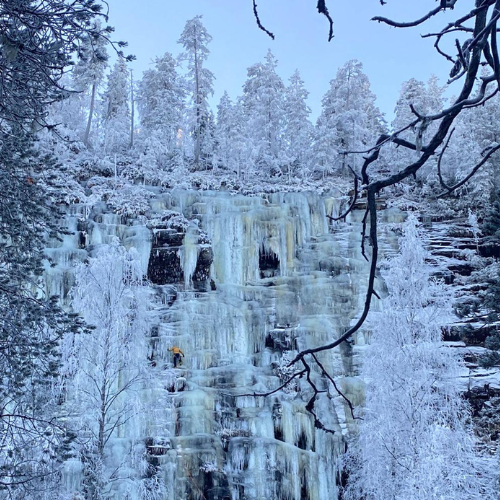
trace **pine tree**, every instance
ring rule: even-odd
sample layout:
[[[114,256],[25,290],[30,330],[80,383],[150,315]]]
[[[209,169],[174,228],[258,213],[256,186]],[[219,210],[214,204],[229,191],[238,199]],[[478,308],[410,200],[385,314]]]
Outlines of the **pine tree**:
[[[276,71],[277,61],[269,49],[264,63],[258,63],[248,68],[247,73],[248,77],[243,88],[242,104],[244,111],[246,123],[246,133],[250,147],[254,151],[253,166],[258,171],[259,175],[270,176],[281,175],[282,134],[284,123],[284,95],[285,87],[283,82]]]
[[[129,144],[130,125],[129,90],[129,73],[125,59],[120,58],[115,64],[108,78],[106,90],[103,97],[103,105],[104,149],[106,153],[122,153],[128,148]]]
[[[47,237],[57,238],[57,209],[51,202],[43,186],[37,182],[55,164],[52,158],[38,156],[34,150],[32,137],[19,129],[12,129],[10,134],[4,135],[0,144],[0,185],[4,194],[0,201],[0,259],[3,264],[0,269],[0,401],[0,498],[26,499],[43,484],[45,489],[50,488],[57,480],[58,463],[64,455],[66,445],[62,422],[57,417],[57,402],[53,388],[59,374],[60,358],[57,350],[64,331],[79,331],[81,322],[63,313],[57,304],[57,297],[49,297],[42,284],[44,249]]]
[[[425,113],[425,95],[426,91],[424,83],[412,77],[411,79],[403,83],[401,88],[399,97],[396,104],[395,111],[395,117],[392,123],[392,127],[394,130],[398,130],[414,120],[415,116],[411,110],[410,105],[413,105],[418,112]]]
[[[329,121],[325,116],[321,115],[318,119],[313,132],[313,155],[314,163],[313,170],[320,174],[323,178],[328,175],[332,174],[340,165],[338,146],[340,142],[338,135],[337,130],[329,125]]]
[[[47,125],[45,112],[48,105],[67,97],[67,91],[61,84],[61,79],[73,63],[73,55],[85,38],[93,36],[96,18],[101,16],[103,4],[94,0],[79,0],[69,3],[64,0],[45,0],[41,2],[33,0],[10,0],[0,3],[0,31],[2,35],[0,42],[0,74],[2,74],[2,99],[0,99],[0,117],[3,122],[31,125],[33,129]],[[109,34],[113,28],[107,27],[103,30]]]
[[[327,161],[325,152],[328,148],[339,151],[361,151],[366,149],[380,133],[384,132],[385,124],[382,114],[375,104],[375,95],[371,92],[368,78],[363,72],[361,63],[356,60],[350,60],[338,70],[336,76],[330,83],[330,88],[323,98],[322,103],[322,112],[318,120],[315,143],[319,146],[316,154],[322,162]],[[355,170],[359,170],[362,159],[360,155],[339,155],[334,165],[324,165],[323,170],[336,170],[340,169],[345,172],[348,165]],[[330,145],[325,148],[322,143],[325,141]]]
[[[197,16],[187,22],[178,43],[182,44],[185,51],[184,57],[188,60],[188,70],[187,79],[189,92],[191,99],[191,105],[188,115],[189,130],[193,138],[194,146],[193,151],[195,168],[199,168],[200,163],[208,164],[212,153],[210,149],[211,144],[209,127],[210,115],[208,97],[213,94],[213,82],[215,77],[211,71],[203,67],[210,53],[208,45],[213,39],[201,22],[202,16]]]
[[[73,77],[77,90],[88,92],[90,89],[90,101],[89,105],[87,123],[83,139],[84,144],[88,147],[92,121],[94,117],[95,101],[98,86],[103,80],[108,61],[108,56],[106,48],[107,42],[106,38],[102,34],[102,30],[100,22],[96,21],[92,29],[83,38],[81,47],[78,54],[79,59],[73,70]]]
[[[371,345],[364,362],[362,376],[367,381],[365,411],[360,425],[358,441],[352,448],[349,461],[350,477],[345,497],[349,500],[364,498],[368,500],[386,500],[390,499],[421,500],[448,498],[468,500],[490,498],[488,470],[482,470],[479,459],[474,450],[473,434],[468,424],[468,410],[455,380],[459,373],[460,362],[452,350],[441,344],[441,327],[446,320],[446,310],[450,308],[450,301],[441,285],[430,280],[430,271],[415,218],[411,216],[405,226],[400,255],[388,262],[389,269],[385,277],[390,293],[379,319],[374,322]]]
[[[185,107],[186,83],[177,71],[178,63],[170,53],[165,53],[162,57],[155,59],[155,68],[145,71],[138,87],[137,99],[141,122],[145,134],[158,133],[163,144],[170,151],[177,147],[177,135],[182,126],[183,116]]]
[[[51,185],[55,161],[52,157],[39,155],[33,146],[35,131],[52,124],[47,120],[52,116],[47,107],[69,96],[61,80],[72,64],[74,55],[83,39],[92,32],[95,20],[103,6],[96,1],[80,0],[69,3],[63,0],[25,1],[3,1],[0,6],[0,72],[2,76],[2,97],[0,101],[0,184],[3,194],[0,203],[0,371],[0,485],[0,498],[36,500],[50,495],[51,488],[58,482],[59,465],[67,450],[69,432],[65,431],[65,422],[58,418],[55,384],[60,366],[58,347],[63,333],[80,329],[82,323],[74,317],[63,313],[57,304],[57,298],[49,297],[42,280],[44,249],[48,238],[57,238],[58,209],[45,189]]]
[[[226,171],[233,171],[240,179],[243,162],[244,154],[244,136],[245,126],[242,108],[238,102],[233,104],[226,91],[222,97],[218,106],[217,120],[215,128],[215,145],[214,154],[215,156],[214,165]]]
[[[290,79],[290,83],[285,92],[285,122],[283,138],[283,146],[286,150],[289,182],[291,181],[292,176],[298,176],[303,179],[306,177],[311,150],[313,127],[309,119],[311,111],[306,101],[309,93],[306,89],[297,69]]]

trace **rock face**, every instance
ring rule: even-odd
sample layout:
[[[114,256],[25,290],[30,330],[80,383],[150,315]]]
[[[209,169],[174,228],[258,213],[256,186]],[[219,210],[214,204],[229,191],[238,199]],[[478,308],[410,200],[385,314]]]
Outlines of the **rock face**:
[[[331,500],[337,498],[338,459],[345,449],[345,440],[354,423],[346,403],[318,373],[311,375],[322,392],[316,401],[316,411],[332,435],[316,428],[306,406],[312,394],[303,379],[267,398],[253,396],[279,387],[287,375],[287,362],[298,350],[321,345],[343,333],[360,311],[364,298],[368,265],[360,254],[360,211],[356,211],[344,222],[332,225],[327,217],[338,214],[339,202],[336,194],[290,193],[248,197],[226,193],[178,191],[155,198],[149,222],[125,221],[103,209],[85,218],[85,207],[75,207],[68,217],[68,226],[76,232],[48,250],[56,265],[47,269],[47,291],[59,294],[68,305],[72,262],[84,259],[95,246],[118,237],[124,246],[137,248],[145,274],[151,279],[152,326],[149,341],[149,378],[139,392],[143,410],[118,431],[109,446],[109,453],[125,457],[138,442],[145,446],[148,468],[128,467],[129,481],[113,483],[110,499],[143,499],[134,485],[147,478],[165,484],[161,500],[244,500]],[[363,385],[356,377],[356,353],[365,342],[361,332],[353,343],[333,352],[321,352],[318,358],[355,405],[363,399]],[[68,467],[63,481],[69,493],[77,492],[82,479],[78,467]],[[178,345],[186,354],[182,368],[174,370],[169,346]],[[382,227],[382,253],[394,251],[397,237]],[[399,212],[384,211],[380,218],[390,222],[403,220]],[[85,227],[85,240],[77,229]]]
[[[152,229],[153,234],[151,251],[148,264],[147,277],[153,284],[160,285],[180,283],[184,280],[184,269],[186,265],[185,259],[187,255],[195,259],[195,268],[193,273],[186,279],[202,288],[210,277],[210,269],[213,259],[213,255],[208,236],[194,224],[190,224],[182,215],[172,211],[168,211],[159,218],[155,218],[148,226]]]

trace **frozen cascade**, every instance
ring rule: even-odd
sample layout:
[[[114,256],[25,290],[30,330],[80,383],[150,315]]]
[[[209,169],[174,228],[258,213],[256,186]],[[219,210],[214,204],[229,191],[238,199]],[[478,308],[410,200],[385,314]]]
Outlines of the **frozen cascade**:
[[[349,326],[363,305],[368,265],[360,254],[361,211],[355,211],[346,222],[331,224],[327,216],[338,215],[340,200],[338,194],[280,193],[249,197],[225,192],[174,191],[157,196],[152,202],[153,215],[169,211],[180,212],[190,222],[182,235],[170,229],[153,230],[142,220],[129,220],[107,212],[104,205],[95,207],[75,206],[68,209],[68,228],[75,233],[52,243],[47,251],[52,263],[46,270],[47,292],[59,295],[65,305],[69,305],[73,263],[84,260],[98,246],[117,237],[126,248],[136,247],[145,273],[171,262],[173,272],[158,272],[160,282],[151,286],[154,317],[149,349],[149,376],[141,391],[142,410],[121,429],[109,445],[109,453],[127,455],[140,441],[146,448],[146,457],[151,467],[147,473],[130,465],[129,475],[138,479],[153,472],[166,484],[165,500],[208,499],[331,500],[337,497],[338,456],[344,452],[346,436],[355,424],[343,400],[333,393],[318,399],[316,408],[326,426],[336,431],[331,435],[317,429],[305,406],[310,396],[304,382],[266,398],[239,395],[268,391],[282,384],[278,371],[284,353],[321,345]],[[363,399],[363,385],[356,375],[356,353],[364,343],[364,333],[358,335],[355,343],[318,356],[354,403]],[[81,484],[81,469],[74,459],[65,466],[64,483],[68,492],[76,492]],[[115,482],[110,499],[140,500],[139,490],[127,482]],[[178,345],[186,355],[182,368],[174,370],[169,346]],[[389,251],[396,246],[396,236],[382,225],[381,249]],[[386,223],[403,219],[398,211],[384,210],[379,217]],[[205,232],[210,242],[199,240],[199,229]],[[318,378],[317,383],[324,389],[327,382]]]

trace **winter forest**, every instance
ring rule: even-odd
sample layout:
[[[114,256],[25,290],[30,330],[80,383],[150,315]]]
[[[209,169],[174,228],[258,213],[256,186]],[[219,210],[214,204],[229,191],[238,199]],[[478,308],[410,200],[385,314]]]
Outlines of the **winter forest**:
[[[500,113],[499,0],[438,0],[411,22],[375,16],[381,30],[419,28],[439,14],[447,18],[439,32],[430,33],[450,80],[411,78],[402,84],[390,119],[380,110],[361,61],[353,58],[334,68],[316,120],[312,118],[308,89],[298,69],[284,81],[272,49],[251,65],[235,99],[228,92],[213,106],[215,75],[211,70],[211,34],[200,14],[180,25],[177,45],[160,47],[143,75],[134,74],[126,41],[116,41],[105,2],[97,0],[5,0],[0,3],[0,405],[0,500],[500,500]],[[319,0],[310,12],[324,19],[325,43],[335,43],[335,5]],[[254,0],[249,13],[259,34],[271,42],[274,19],[265,19]]]

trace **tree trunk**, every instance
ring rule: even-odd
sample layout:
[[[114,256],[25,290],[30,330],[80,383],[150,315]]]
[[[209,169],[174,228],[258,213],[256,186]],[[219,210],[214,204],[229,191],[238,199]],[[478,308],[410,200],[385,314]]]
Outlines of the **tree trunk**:
[[[133,148],[134,144],[134,94],[133,77],[133,73],[131,69],[130,71],[131,93],[131,120],[130,141],[130,148]]]
[[[93,116],[95,103],[95,99],[97,83],[95,81],[92,85],[92,89],[90,106],[89,115],[84,137],[84,144],[88,149],[89,145],[89,137],[91,128],[91,124]]]
[[[195,37],[194,43],[195,70],[195,95],[196,113],[195,136],[195,144],[194,153],[196,169],[198,169],[200,153],[200,107],[199,84],[199,68],[198,63],[197,42]]]

